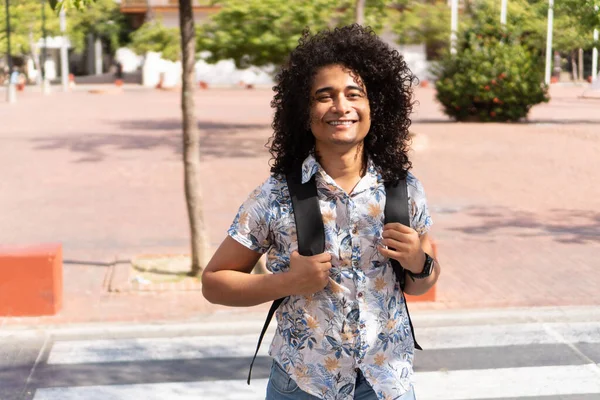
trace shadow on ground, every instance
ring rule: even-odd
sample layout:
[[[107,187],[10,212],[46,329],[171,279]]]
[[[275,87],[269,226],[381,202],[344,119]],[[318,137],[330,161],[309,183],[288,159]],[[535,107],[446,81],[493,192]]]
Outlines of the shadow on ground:
[[[79,163],[94,162],[100,162],[119,151],[148,150],[165,149],[178,156],[182,156],[182,126],[180,120],[165,120],[157,121],[135,120],[117,122],[119,133],[84,134],[77,136],[71,135],[37,138],[32,139],[36,150],[67,150],[82,156],[73,162]],[[208,158],[233,157],[252,157],[263,156],[266,151],[265,147],[271,127],[266,124],[238,124],[211,122],[202,121],[198,125],[201,136],[201,155]],[[134,130],[140,133],[122,133],[123,130]]]
[[[474,207],[463,211],[469,216],[478,219],[478,224],[466,226],[449,228],[450,230],[469,235],[476,235],[481,236],[497,234],[508,232],[515,237],[549,237],[558,242],[579,244],[600,243],[600,212],[585,210],[551,209],[550,213],[540,214],[528,211],[513,210],[499,207],[488,208]],[[453,213],[455,210],[443,211],[439,213]]]

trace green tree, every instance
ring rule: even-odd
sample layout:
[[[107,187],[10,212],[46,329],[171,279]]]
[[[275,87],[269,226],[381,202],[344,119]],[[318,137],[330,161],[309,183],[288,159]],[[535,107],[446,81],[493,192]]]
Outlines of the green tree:
[[[404,8],[392,26],[393,31],[397,34],[397,42],[400,44],[425,44],[429,58],[434,59],[438,58],[441,51],[449,47],[450,27],[450,9],[446,2],[435,1],[422,3],[415,2],[408,7]]]
[[[68,36],[75,51],[80,52],[85,49],[87,35],[91,34],[109,44],[111,51],[115,51],[121,46],[127,43],[129,39],[129,35],[131,31],[128,24],[117,3],[113,0],[96,0],[77,12],[69,13],[68,20]]]
[[[382,29],[386,20],[387,8],[396,2],[387,0],[300,0],[289,2],[278,0],[229,0],[224,2],[221,10],[206,24],[199,29],[197,50],[201,51],[208,50],[211,54],[207,62],[214,62],[224,59],[233,59],[238,67],[246,68],[252,65],[259,66],[270,64],[280,65],[296,46],[304,28],[309,27],[314,32],[325,28],[346,25],[360,19],[377,31]]]
[[[575,18],[578,25],[582,26],[584,30],[591,31],[594,29],[600,29],[600,0],[557,0],[555,3],[555,14],[559,15],[563,13],[567,14]]]
[[[32,55],[35,50],[35,44],[42,36],[42,7],[44,7],[44,12],[46,21],[45,26],[47,35],[51,36],[59,34],[59,19],[45,1],[19,0],[11,0],[9,10],[10,14],[11,36],[11,56],[19,56]],[[6,29],[0,30],[0,45],[3,53],[7,46],[7,40]],[[0,9],[0,21],[4,22],[6,18],[4,3]]]
[[[176,61],[181,59],[181,47],[179,30],[176,28],[168,28],[163,25],[161,21],[157,20],[152,20],[145,23],[131,35],[131,41],[130,46],[133,51],[142,56],[149,51],[162,53],[162,58],[172,61]]]
[[[420,2],[411,2],[404,9],[392,28],[398,37],[398,44],[426,44],[429,59],[436,59],[440,57],[444,49],[448,49],[450,45],[450,8],[446,1],[434,0],[428,0]],[[524,44],[532,49],[542,52],[545,46],[546,24],[545,9],[542,5],[548,1],[542,0],[510,0],[508,4],[507,17],[507,30],[519,37]],[[500,2],[493,0],[471,0],[464,2],[464,6],[459,17],[459,33],[473,28],[480,29],[489,29],[499,24],[500,12]]]
[[[198,50],[207,50],[212,54],[206,61],[213,62],[224,59],[233,59],[238,67],[247,69],[250,65],[261,66],[268,64],[281,64],[292,49],[296,47],[302,30],[307,26],[317,30],[327,27],[336,0],[323,0],[283,2],[279,0],[228,0],[210,22],[201,27],[198,36]]]

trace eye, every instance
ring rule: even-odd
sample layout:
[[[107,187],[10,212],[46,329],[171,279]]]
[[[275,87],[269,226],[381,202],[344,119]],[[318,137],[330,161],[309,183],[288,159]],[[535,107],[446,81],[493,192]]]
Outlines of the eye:
[[[361,98],[363,97],[362,93],[358,92],[352,92],[347,95],[348,98]]]

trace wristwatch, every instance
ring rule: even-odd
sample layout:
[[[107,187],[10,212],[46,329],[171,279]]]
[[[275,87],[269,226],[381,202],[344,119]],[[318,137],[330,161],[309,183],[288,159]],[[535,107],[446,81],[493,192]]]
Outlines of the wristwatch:
[[[425,254],[426,258],[422,272],[416,274],[408,270],[406,270],[411,279],[424,279],[431,275],[433,271],[434,267],[434,259],[426,253]]]

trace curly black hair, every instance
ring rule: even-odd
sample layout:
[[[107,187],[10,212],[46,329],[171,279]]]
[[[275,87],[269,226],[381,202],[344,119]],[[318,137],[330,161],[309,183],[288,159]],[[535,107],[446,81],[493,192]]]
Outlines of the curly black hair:
[[[267,145],[272,157],[270,165],[272,175],[280,177],[290,173],[314,150],[315,140],[310,129],[309,119],[311,100],[311,88],[314,76],[321,67],[332,65],[340,65],[359,75],[367,90],[371,113],[371,128],[364,141],[364,150],[371,158],[386,182],[395,182],[406,177],[407,171],[413,166],[408,158],[410,117],[413,107],[413,89],[416,79],[399,53],[384,42],[369,28],[354,24],[345,27],[322,31],[314,35],[305,29],[296,48],[292,51],[287,61],[276,76],[275,94],[271,104],[275,111],[272,126],[274,132]]]

